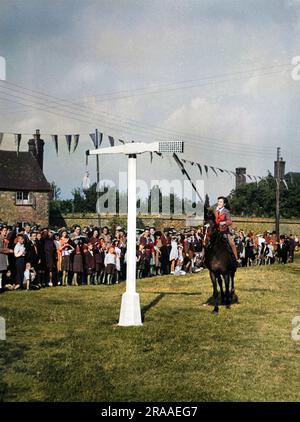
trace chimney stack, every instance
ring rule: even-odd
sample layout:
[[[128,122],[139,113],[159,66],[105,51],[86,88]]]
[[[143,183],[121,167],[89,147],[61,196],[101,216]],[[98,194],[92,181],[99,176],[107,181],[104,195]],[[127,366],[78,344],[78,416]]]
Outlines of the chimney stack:
[[[39,129],[36,129],[36,133],[32,136],[35,138],[29,140],[28,143],[29,148],[29,152],[31,152],[36,159],[41,169],[43,170],[43,160],[44,146],[44,142],[40,137],[40,133]]]
[[[236,189],[241,186],[246,184],[246,168],[242,167],[238,167],[237,169],[236,167]]]

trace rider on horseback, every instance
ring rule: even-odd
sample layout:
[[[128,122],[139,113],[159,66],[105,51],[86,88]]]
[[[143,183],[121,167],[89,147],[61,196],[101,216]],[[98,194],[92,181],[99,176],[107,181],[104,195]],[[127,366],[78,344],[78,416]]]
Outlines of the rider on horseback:
[[[233,236],[230,233],[229,227],[232,225],[232,221],[229,210],[226,208],[228,205],[227,197],[221,196],[219,197],[218,198],[218,205],[215,211],[216,220],[216,224],[220,233],[221,233],[226,237],[234,255],[237,261],[238,261],[238,259],[237,250],[235,245]]]

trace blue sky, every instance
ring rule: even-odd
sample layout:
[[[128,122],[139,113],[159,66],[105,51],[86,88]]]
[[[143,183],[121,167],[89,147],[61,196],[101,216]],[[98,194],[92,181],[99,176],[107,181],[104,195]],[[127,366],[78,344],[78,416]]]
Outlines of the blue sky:
[[[107,134],[130,141],[147,141],[162,139],[181,139],[185,141],[185,159],[228,169],[244,165],[250,175],[266,175],[268,169],[272,170],[277,146],[281,146],[288,170],[300,171],[299,123],[300,81],[292,80],[289,66],[293,57],[300,55],[300,0],[221,1],[211,0],[196,1],[160,0],[121,1],[83,0],[46,1],[42,0],[0,0],[0,55],[7,59],[7,82],[32,90],[26,91],[13,85],[0,83],[0,132],[32,133],[39,128],[46,143],[45,154],[45,172],[49,181],[54,180],[61,188],[64,197],[70,197],[72,188],[80,185],[85,171],[85,150],[93,146],[88,135],[97,128],[104,133],[104,145],[108,145]],[[151,165],[149,155],[138,159],[138,176],[147,180],[158,177],[170,179],[182,178],[176,165],[169,159],[162,160],[155,157]],[[220,194],[227,194],[234,186],[234,179],[228,176],[216,178],[211,172],[208,178],[204,177],[205,189],[213,199]],[[126,171],[126,159],[122,157],[100,159],[101,178],[118,180],[118,170]],[[63,134],[81,134],[78,150],[69,156]],[[59,133],[59,155],[57,158],[50,135]],[[4,137],[3,148],[14,149],[13,135]],[[194,179],[199,178],[199,172],[195,168],[187,167]],[[146,93],[136,89],[145,88],[155,90],[155,94],[139,95]],[[90,160],[89,170],[95,180],[94,160]],[[21,148],[26,149],[28,136],[23,136]],[[103,97],[102,93],[113,93],[115,98]],[[37,91],[50,95],[37,98]],[[62,98],[65,102],[59,102],[52,97]]]

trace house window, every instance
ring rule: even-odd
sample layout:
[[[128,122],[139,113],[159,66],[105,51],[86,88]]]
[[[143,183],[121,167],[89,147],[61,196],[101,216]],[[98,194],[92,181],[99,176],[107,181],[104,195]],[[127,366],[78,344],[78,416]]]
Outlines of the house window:
[[[16,205],[33,205],[33,197],[31,193],[29,192],[19,191],[17,192],[16,193]]]

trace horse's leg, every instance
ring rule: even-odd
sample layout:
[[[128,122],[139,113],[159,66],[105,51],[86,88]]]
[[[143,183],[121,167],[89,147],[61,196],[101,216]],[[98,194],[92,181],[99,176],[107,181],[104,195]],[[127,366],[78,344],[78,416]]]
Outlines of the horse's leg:
[[[218,283],[220,288],[221,296],[222,304],[224,304],[225,300],[225,296],[223,288],[223,283],[222,276],[220,275],[218,275],[217,280],[218,278]]]
[[[233,272],[231,272],[231,301],[233,301],[234,295],[235,293],[234,280],[235,273]]]
[[[212,282],[213,288],[213,296],[215,301],[215,305],[214,308],[213,313],[217,314],[219,310],[218,303],[218,296],[217,281],[216,276],[214,272],[210,271],[210,277]]]
[[[224,276],[225,282],[225,303],[227,307],[230,307],[230,302],[231,304],[230,297],[229,287],[230,281],[230,275],[228,271]]]

